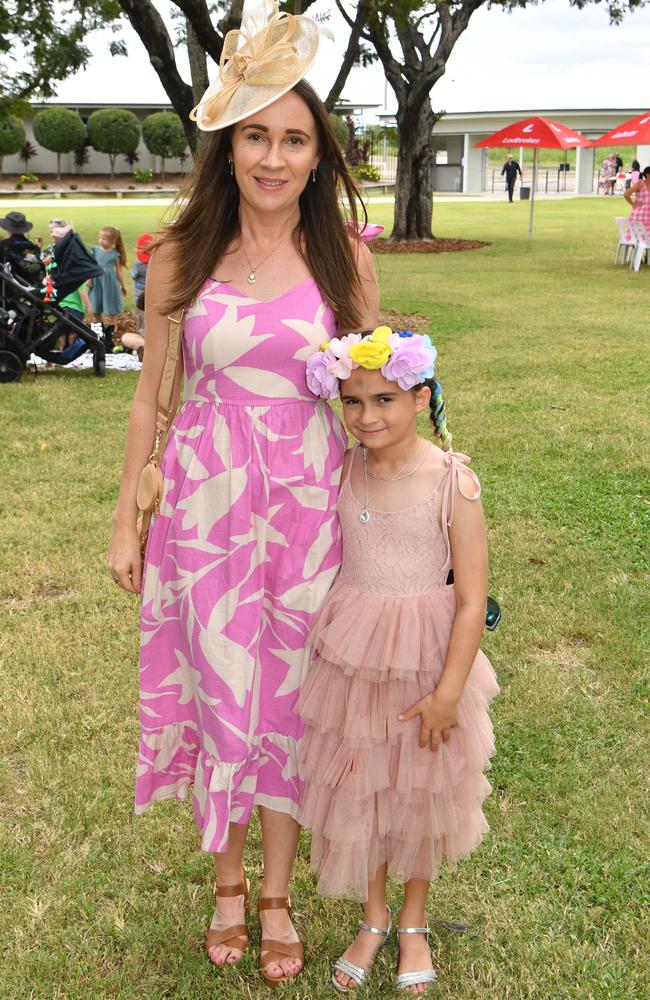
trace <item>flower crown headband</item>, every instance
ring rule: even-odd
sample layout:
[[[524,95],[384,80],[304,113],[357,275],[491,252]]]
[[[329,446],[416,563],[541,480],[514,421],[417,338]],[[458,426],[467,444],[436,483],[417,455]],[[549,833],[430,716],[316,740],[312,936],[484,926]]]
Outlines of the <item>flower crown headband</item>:
[[[359,367],[369,370],[380,370],[385,379],[396,383],[405,391],[434,377],[434,366],[437,352],[428,335],[415,334],[409,331],[392,331],[388,326],[379,326],[370,336],[354,333],[322,343],[320,350],[308,358],[306,380],[311,393],[324,399],[336,399],[339,394],[339,380],[346,380],[353,370]]]

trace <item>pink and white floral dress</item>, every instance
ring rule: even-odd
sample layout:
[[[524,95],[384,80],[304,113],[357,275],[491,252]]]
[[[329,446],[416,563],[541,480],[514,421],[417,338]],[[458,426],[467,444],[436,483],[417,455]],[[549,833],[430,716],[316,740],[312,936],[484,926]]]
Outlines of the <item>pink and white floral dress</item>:
[[[163,502],[150,534],[142,598],[140,678],[141,735],[136,784],[136,811],[141,814],[155,799],[192,797],[203,850],[217,852],[227,850],[229,822],[246,823],[256,803],[297,817],[302,784],[298,772],[298,750],[303,727],[294,707],[308,666],[306,639],[340,565],[340,537],[335,505],[346,440],[342,426],[327,404],[310,394],[305,383],[306,358],[336,333],[336,320],[312,278],[271,301],[259,302],[224,283],[208,278],[187,314],[183,338],[184,392],[162,463],[165,485]]]

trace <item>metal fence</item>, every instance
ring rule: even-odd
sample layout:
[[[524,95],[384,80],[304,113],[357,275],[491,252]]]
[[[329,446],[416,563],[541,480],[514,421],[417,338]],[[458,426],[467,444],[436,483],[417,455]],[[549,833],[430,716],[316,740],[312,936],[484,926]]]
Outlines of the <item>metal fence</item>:
[[[561,164],[557,167],[538,169],[535,189],[536,193],[542,192],[547,193],[571,192],[575,190],[575,172],[568,169],[569,164]],[[505,178],[501,176],[501,168],[488,168],[488,175],[485,189],[493,192],[505,189]],[[532,188],[533,173],[531,167],[524,171],[522,184]]]
[[[378,169],[379,175],[379,180],[384,183],[395,183],[397,164],[397,146],[386,135],[382,136],[370,129],[356,129],[356,136],[360,143],[369,142],[369,151],[365,162]]]

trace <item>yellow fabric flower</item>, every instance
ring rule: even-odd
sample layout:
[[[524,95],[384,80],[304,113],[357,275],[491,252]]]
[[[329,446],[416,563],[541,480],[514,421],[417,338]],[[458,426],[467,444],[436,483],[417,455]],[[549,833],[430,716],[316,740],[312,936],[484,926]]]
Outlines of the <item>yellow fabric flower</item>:
[[[392,331],[389,327],[383,326],[375,329],[370,337],[365,338],[358,343],[351,346],[348,351],[350,358],[363,368],[369,370],[380,369],[388,360],[392,353],[392,349],[388,342],[388,337],[392,335]]]

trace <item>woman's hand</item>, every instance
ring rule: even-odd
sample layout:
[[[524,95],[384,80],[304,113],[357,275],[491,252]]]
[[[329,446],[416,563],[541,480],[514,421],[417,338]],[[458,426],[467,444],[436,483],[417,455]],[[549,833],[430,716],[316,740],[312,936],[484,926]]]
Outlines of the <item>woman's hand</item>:
[[[457,718],[457,700],[448,698],[434,692],[421,699],[398,717],[400,721],[408,721],[420,714],[421,720],[419,738],[419,746],[423,748],[429,745],[432,751],[436,751],[439,747],[441,742],[446,742],[449,738],[452,729],[458,725]]]
[[[141,560],[140,541],[136,525],[115,524],[113,530],[107,557],[107,567],[115,583],[127,592],[140,594],[141,588]]]
[[[127,295],[127,289],[125,285],[121,285],[121,291],[124,297],[125,296]]]

